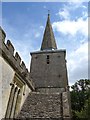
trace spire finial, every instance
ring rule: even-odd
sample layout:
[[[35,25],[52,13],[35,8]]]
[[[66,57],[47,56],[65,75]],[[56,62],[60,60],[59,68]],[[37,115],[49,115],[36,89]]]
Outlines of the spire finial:
[[[48,16],[50,16],[50,10],[48,10]]]

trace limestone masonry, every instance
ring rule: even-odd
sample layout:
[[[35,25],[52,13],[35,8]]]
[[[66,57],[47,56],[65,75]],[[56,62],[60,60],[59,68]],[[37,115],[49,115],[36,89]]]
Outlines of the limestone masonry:
[[[46,26],[43,37],[43,39],[40,51],[38,51],[30,53],[31,55],[31,60],[30,71],[29,73],[24,63],[21,59],[17,51],[14,56],[14,47],[9,39],[5,45],[5,39],[6,35],[4,31],[0,27],[0,62],[2,62],[2,92],[3,90],[2,96],[2,100],[4,103],[4,109],[2,110],[2,114],[1,118],[14,118],[19,119],[28,118],[29,120],[34,119],[40,120],[47,119],[66,120],[70,120],[71,118],[70,96],[70,94],[68,84],[68,79],[66,61],[66,50],[58,50],[51,24],[50,19],[50,14],[48,14],[48,16]]]

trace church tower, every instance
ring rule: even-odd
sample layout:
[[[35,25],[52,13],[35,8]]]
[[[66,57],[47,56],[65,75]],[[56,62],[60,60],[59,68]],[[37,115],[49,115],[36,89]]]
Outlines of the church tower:
[[[68,118],[70,119],[71,115],[70,108],[70,97],[68,87],[67,66],[66,68],[66,50],[58,50],[52,27],[50,20],[50,14],[48,14],[48,16],[46,26],[44,33],[40,51],[38,51],[30,53],[31,55],[31,60],[30,73],[30,77],[35,85],[35,91],[29,94],[20,112],[19,117],[20,118],[38,118],[42,120],[42,118],[50,118],[50,120],[57,118],[57,120],[60,120]]]
[[[50,92],[48,91],[56,92],[56,91],[60,92],[64,92],[67,87],[68,87],[68,83],[67,72],[65,56],[66,56],[66,50],[58,50],[57,47],[54,35],[51,24],[50,20],[50,16],[48,13],[48,16],[46,26],[44,33],[43,39],[41,47],[41,50],[40,51],[31,53],[32,58],[31,59],[31,69],[30,67],[31,76],[35,85],[37,91],[45,91],[43,90]]]

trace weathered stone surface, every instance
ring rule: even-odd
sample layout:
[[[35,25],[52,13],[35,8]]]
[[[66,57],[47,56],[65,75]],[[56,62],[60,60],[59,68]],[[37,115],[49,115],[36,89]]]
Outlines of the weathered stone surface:
[[[60,51],[54,50],[56,51],[47,51],[41,52],[31,53],[32,56],[31,61],[31,68],[30,73],[36,88],[43,87],[41,88],[48,87],[64,88],[67,86],[67,74],[65,58],[65,51],[59,50]],[[49,64],[47,64],[47,54],[49,57]],[[36,58],[37,56],[37,60]]]
[[[2,97],[2,108],[0,105],[0,120],[1,120],[1,118],[5,116],[5,114],[7,107],[9,97],[11,88],[10,85],[10,84],[12,81],[14,77],[15,72],[8,64],[0,55],[0,66],[1,64],[2,68],[0,68],[2,71],[0,71],[0,77],[1,75],[2,79],[0,79],[0,85],[2,85],[2,88],[0,90],[2,93],[0,97],[1,99]]]
[[[20,108],[24,102],[29,92],[34,89],[34,86],[33,86],[29,76],[30,73],[29,72],[26,68],[25,64],[22,64],[22,68],[21,65],[21,57],[17,53],[16,51],[16,55],[15,57],[14,51],[14,47],[10,40],[7,40],[5,43],[5,39],[6,35],[4,31],[3,31],[1,27],[0,28],[0,79],[1,77],[0,82],[0,92],[1,90],[0,94],[1,98],[0,99],[0,120],[5,117],[7,118],[9,117],[5,114],[7,113],[8,114],[10,109],[11,114],[12,113],[17,112],[17,115],[20,110]],[[10,85],[14,83],[18,85],[16,86],[21,89],[21,94],[19,95],[20,99],[18,102],[18,108],[16,108],[16,102],[14,101],[15,99],[13,96],[13,101],[11,98],[10,93],[11,95],[11,87]],[[10,101],[10,98],[14,103],[13,106],[12,105]],[[13,113],[12,116],[8,116],[10,117],[13,117]],[[25,75],[22,73],[23,71],[25,74]],[[9,107],[9,105],[12,106],[12,107]],[[23,83],[22,85],[20,84]],[[14,95],[13,93],[12,96]],[[16,77],[17,75],[17,79]],[[16,116],[16,113],[15,114]]]
[[[25,102],[21,110],[19,116],[18,114],[18,118],[60,118],[62,114],[61,111],[61,103],[60,94],[56,93],[58,94],[49,94],[34,92],[36,93],[32,92],[34,93],[30,93]]]
[[[8,49],[13,56],[14,53],[14,47],[9,39],[8,41],[7,39],[7,44],[6,44],[8,48]]]
[[[15,54],[15,59],[16,59],[18,64],[20,65],[21,61],[21,58],[19,54],[18,53],[17,51]]]
[[[38,88],[37,87],[36,92],[45,93],[49,93],[47,94],[52,93],[60,93],[65,92],[65,88],[53,88],[49,87],[51,88],[47,87],[49,88]]]
[[[8,41],[5,43],[5,39],[6,35],[0,26],[0,56],[1,56],[5,59],[15,72],[19,74],[22,78],[23,80],[24,78],[24,80],[31,89],[34,90],[34,85],[30,79],[30,77],[28,77],[30,73],[29,72],[26,67],[24,63],[21,59],[20,55],[19,55],[17,51],[14,56],[14,47],[10,40],[6,40]]]
[[[70,108],[71,110],[70,105],[69,101],[70,102],[69,100],[70,96],[69,97],[69,92],[63,92],[62,95],[62,100],[63,104],[62,102],[63,108],[63,117],[70,117],[71,115]]]
[[[57,47],[54,35],[50,21],[50,15],[48,13],[48,17],[46,26],[44,34],[42,43],[41,50],[52,49],[50,50],[54,49],[57,49]]]
[[[4,43],[5,42],[6,34],[2,28],[1,27],[0,25],[0,41],[1,39]]]

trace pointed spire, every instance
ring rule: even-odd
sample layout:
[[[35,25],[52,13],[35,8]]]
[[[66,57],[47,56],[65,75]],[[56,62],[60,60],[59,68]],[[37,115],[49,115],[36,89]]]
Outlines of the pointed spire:
[[[48,11],[48,16],[46,26],[44,33],[43,39],[41,47],[41,50],[48,50],[57,49],[57,47],[54,35],[51,24],[50,19],[50,11]]]

